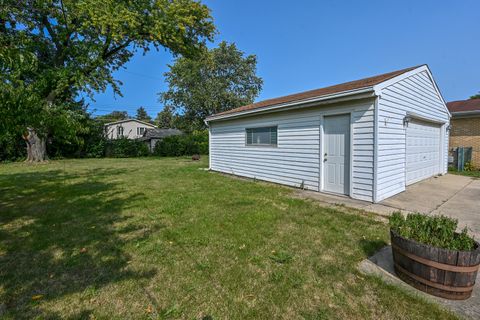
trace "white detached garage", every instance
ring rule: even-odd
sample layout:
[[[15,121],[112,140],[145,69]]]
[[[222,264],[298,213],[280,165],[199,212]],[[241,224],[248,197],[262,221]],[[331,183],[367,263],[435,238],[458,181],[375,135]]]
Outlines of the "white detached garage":
[[[377,202],[403,191],[407,185],[447,172],[448,150],[448,133],[450,114],[428,67],[423,65],[329,87],[263,101],[214,115],[206,119],[210,134],[210,170],[249,177],[317,191],[348,195],[353,198]]]

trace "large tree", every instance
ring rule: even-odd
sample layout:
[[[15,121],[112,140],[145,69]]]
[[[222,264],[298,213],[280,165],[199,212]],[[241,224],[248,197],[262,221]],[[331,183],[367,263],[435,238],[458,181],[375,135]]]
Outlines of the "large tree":
[[[98,117],[94,118],[104,123],[113,122],[128,119],[129,117],[127,111],[119,111],[115,110],[107,114],[96,116]]]
[[[46,155],[46,137],[52,134],[66,134],[75,135],[81,123],[74,109],[80,92],[91,96],[96,92],[105,90],[110,85],[116,94],[121,95],[119,82],[114,79],[112,72],[122,67],[138,50],[147,51],[164,47],[176,55],[192,56],[202,50],[206,41],[212,41],[215,30],[209,8],[194,0],[25,0],[2,0],[0,10],[0,97],[2,104],[0,131],[23,134],[27,147],[29,161],[43,161]]]
[[[479,93],[470,97],[470,99],[480,99],[480,91]]]
[[[157,115],[156,119],[155,120],[155,124],[160,128],[173,128],[174,124],[175,116],[171,107],[169,106],[165,106]]]
[[[151,122],[152,120],[152,119],[148,114],[145,108],[143,107],[139,107],[136,112],[136,117],[134,117],[138,120],[146,122]]]
[[[244,105],[252,103],[261,91],[263,80],[256,75],[256,55],[245,56],[235,45],[222,42],[218,47],[204,52],[200,58],[192,59],[180,56],[165,74],[169,86],[167,91],[160,93],[160,101],[171,107],[182,116],[184,121],[189,124],[190,130],[201,129],[205,128],[204,119],[211,114],[229,110]]]

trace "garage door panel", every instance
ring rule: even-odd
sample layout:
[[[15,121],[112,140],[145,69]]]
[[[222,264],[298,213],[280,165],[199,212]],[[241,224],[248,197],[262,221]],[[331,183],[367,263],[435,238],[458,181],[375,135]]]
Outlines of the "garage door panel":
[[[441,134],[440,125],[413,119],[408,125],[406,137],[406,184],[408,185],[435,175],[440,173],[440,136]]]

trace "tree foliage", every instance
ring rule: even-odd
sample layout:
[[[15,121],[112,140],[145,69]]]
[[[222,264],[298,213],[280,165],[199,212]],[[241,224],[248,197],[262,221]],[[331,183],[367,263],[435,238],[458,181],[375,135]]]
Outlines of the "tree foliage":
[[[124,137],[119,139],[107,140],[105,148],[105,156],[110,157],[122,158],[127,157],[136,157],[149,156],[150,152],[146,143],[142,141],[130,139]]]
[[[136,112],[136,117],[134,117],[138,120],[146,122],[151,122],[152,120],[152,119],[148,114],[145,108],[143,107],[139,107]]]
[[[207,130],[203,130],[199,131],[194,131],[191,133],[179,135],[170,136],[166,137],[160,141],[156,144],[153,152],[155,155],[162,156],[191,156],[195,154],[208,154],[209,148],[208,144],[209,136]]]
[[[155,120],[155,124],[160,128],[174,128],[175,126],[174,122],[175,120],[175,116],[173,112],[172,107],[168,106],[165,106],[157,115],[156,119]]]
[[[470,97],[470,99],[480,99],[480,91],[479,93]]]
[[[191,59],[180,56],[165,74],[169,87],[167,91],[160,93],[160,99],[165,105],[170,106],[183,117],[190,126],[190,130],[206,128],[203,120],[209,115],[252,103],[261,91],[263,80],[256,75],[256,55],[245,56],[243,52],[238,49],[235,44],[229,44],[225,42],[221,42],[218,47],[210,50],[205,50],[199,59]]]
[[[120,82],[114,79],[112,72],[120,68],[139,50],[144,52],[162,47],[170,49],[173,54],[192,56],[202,50],[206,41],[212,40],[215,30],[208,8],[195,0],[134,0],[128,1],[106,0],[24,0],[3,0],[0,9],[0,96],[2,102],[0,135],[6,132],[33,137],[32,133],[38,136],[37,141],[44,140],[47,136],[61,134],[68,136],[76,135],[81,128],[81,113],[77,113],[76,104],[80,91],[90,96],[111,86],[116,94],[121,95]]]
[[[128,113],[125,111],[113,111],[109,113],[104,115],[100,115],[96,117],[97,120],[103,123],[113,122],[123,120],[125,120],[129,118]]]

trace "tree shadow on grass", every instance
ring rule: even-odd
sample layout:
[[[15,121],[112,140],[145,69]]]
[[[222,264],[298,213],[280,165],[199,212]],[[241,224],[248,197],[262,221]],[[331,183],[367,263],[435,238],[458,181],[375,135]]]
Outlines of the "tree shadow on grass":
[[[62,316],[41,310],[38,306],[41,302],[56,299],[69,294],[81,292],[93,292],[104,285],[128,279],[145,279],[153,277],[154,270],[133,271],[128,269],[129,255],[122,249],[125,242],[124,233],[135,233],[134,227],[120,229],[116,226],[127,223],[130,217],[121,214],[122,210],[127,209],[144,198],[142,193],[128,195],[121,191],[119,183],[107,178],[129,173],[130,169],[97,169],[84,171],[78,174],[66,174],[58,169],[42,172],[5,174],[0,179],[0,306],[6,316],[31,318],[36,317],[57,318]],[[35,296],[41,300],[35,301],[31,298]],[[80,315],[89,310],[79,310]]]

